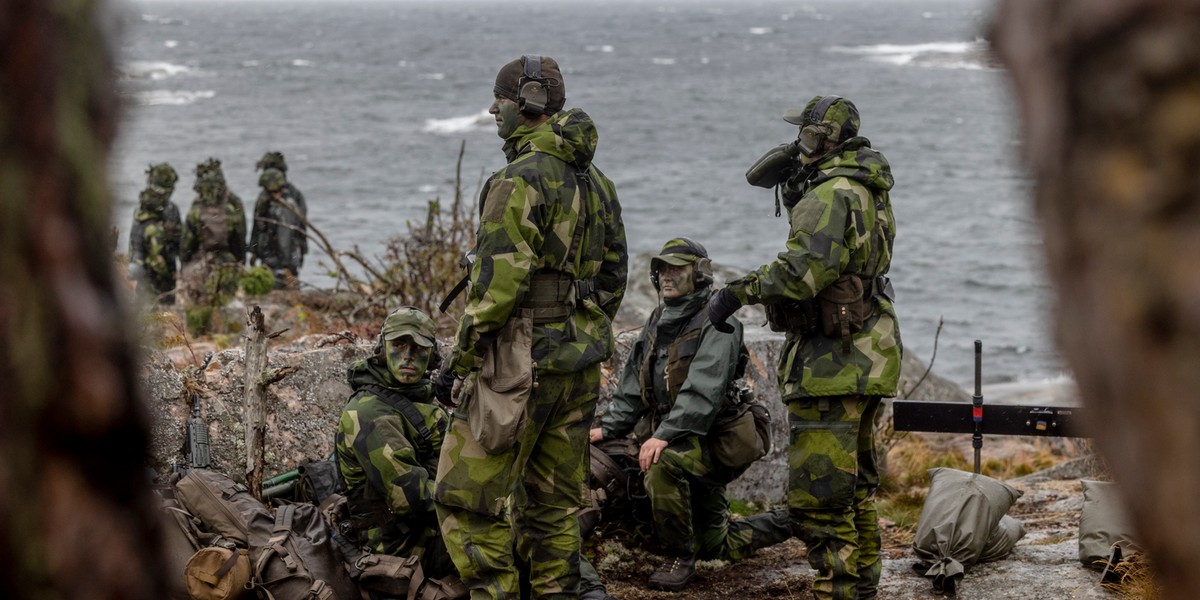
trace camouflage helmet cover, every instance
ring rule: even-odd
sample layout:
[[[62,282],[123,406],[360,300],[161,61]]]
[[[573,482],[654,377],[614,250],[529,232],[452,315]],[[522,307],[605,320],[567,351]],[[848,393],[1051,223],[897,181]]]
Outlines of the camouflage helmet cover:
[[[168,163],[150,164],[147,170],[147,186],[156,192],[161,193],[173,191],[175,184],[178,179],[177,171]]]
[[[416,344],[426,347],[436,347],[436,325],[432,319],[419,309],[409,306],[405,306],[392,311],[385,320],[381,330],[381,336],[384,341],[394,340],[404,336],[410,337]]]
[[[267,151],[259,160],[256,164],[256,170],[276,169],[285,174],[288,169],[283,153],[276,151]]]
[[[220,161],[212,157],[197,165],[195,171],[196,179],[192,189],[204,196],[211,194],[219,194],[225,187],[225,181]]]
[[[274,168],[266,168],[263,172],[258,181],[259,185],[265,189],[272,192],[280,190],[284,187],[286,180],[282,171]]]
[[[834,95],[831,102],[822,114],[817,114],[817,107],[826,96],[814,96],[805,106],[803,110],[791,109],[787,110],[783,116],[784,120],[802,128],[809,125],[821,125],[828,130],[827,136],[829,140],[839,143],[857,135],[861,124],[859,111],[851,101]]]

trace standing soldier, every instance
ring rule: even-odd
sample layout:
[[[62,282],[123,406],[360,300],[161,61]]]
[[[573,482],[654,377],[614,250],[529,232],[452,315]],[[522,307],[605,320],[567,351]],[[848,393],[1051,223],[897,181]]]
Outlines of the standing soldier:
[[[257,199],[249,247],[251,266],[260,260],[275,274],[275,289],[295,289],[298,284],[297,276],[307,250],[306,224],[307,210],[303,197],[286,179],[284,172],[280,168],[266,167],[258,180],[262,190]]]
[[[433,483],[448,417],[446,411],[433,401],[430,373],[437,360],[436,326],[431,318],[414,307],[402,307],[387,315],[374,356],[355,362],[347,372],[353,394],[342,412],[336,434],[335,446],[339,474],[346,485],[350,519],[359,545],[373,552],[402,557],[420,557],[423,576],[437,580],[428,584],[415,580],[409,582],[417,598],[466,597],[466,588],[459,582],[439,530],[433,504]]]
[[[787,167],[781,192],[790,216],[790,233],[786,248],[774,261],[730,283],[711,298],[707,307],[713,324],[720,324],[743,304],[765,304],[772,329],[787,332],[778,370],[782,398],[788,407],[791,434],[789,504],[795,534],[807,544],[809,562],[818,573],[812,589],[817,598],[858,599],[875,597],[881,566],[879,529],[872,495],[879,483],[874,444],[874,422],[882,398],[896,395],[902,350],[888,273],[896,229],[888,193],[894,183],[888,162],[859,135],[860,115],[852,102],[837,96],[813,97],[802,111],[788,110],[783,119],[801,128],[794,147],[799,159]]]
[[[196,180],[193,188],[197,193],[186,219],[182,240],[181,256],[188,300],[194,304],[215,301],[219,296],[232,294],[236,290],[238,273],[245,259],[246,241],[246,224],[242,201],[227,188],[220,161],[214,158],[210,158],[196,167]]]
[[[164,304],[174,304],[182,224],[178,206],[170,200],[178,175],[169,163],[151,164],[147,171],[147,186],[140,194],[140,200],[130,232],[129,247],[130,278],[139,281],[138,289],[156,297],[157,301]]]
[[[469,278],[469,295],[452,354],[444,364],[435,386],[439,399],[448,402],[455,382],[471,375],[463,387],[475,394],[455,410],[442,452],[435,491],[436,509],[451,556],[474,598],[517,598],[519,581],[514,552],[529,566],[532,595],[539,598],[577,598],[579,581],[580,539],[576,513],[581,509],[588,470],[588,431],[599,395],[600,363],[613,353],[612,320],[624,295],[627,267],[624,229],[614,185],[592,164],[598,133],[590,117],[580,109],[562,110],[566,95],[559,65],[550,57],[524,56],[503,66],[496,77],[492,107],[508,164],[490,178],[481,193],[481,216]],[[511,526],[506,506],[510,494],[517,498]]]
[[[782,509],[731,522],[725,486],[743,473],[753,456],[736,468],[716,462],[708,437],[719,420],[729,419],[743,408],[736,380],[741,379],[748,356],[742,341],[742,324],[732,318],[732,336],[716,332],[706,318],[705,307],[713,280],[711,262],[703,246],[685,237],[669,240],[651,261],[651,279],[663,300],[644,326],[626,361],[612,401],[601,419],[601,426],[589,432],[592,443],[628,435],[644,416],[650,419],[650,432],[640,439],[639,464],[645,475],[655,535],[670,560],[649,577],[650,586],[675,592],[684,588],[695,574],[696,559],[736,560],[750,556],[756,549],[784,541],[791,536],[788,514]],[[748,430],[758,443],[755,427]]]

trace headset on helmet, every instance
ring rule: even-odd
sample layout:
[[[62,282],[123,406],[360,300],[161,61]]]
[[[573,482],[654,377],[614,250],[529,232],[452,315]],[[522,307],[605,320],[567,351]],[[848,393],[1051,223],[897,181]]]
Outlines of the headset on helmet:
[[[555,85],[542,77],[541,66],[542,57],[538,55],[522,55],[523,74],[518,83],[517,104],[522,113],[540,115],[545,113],[548,98],[547,85]]]
[[[693,273],[694,283],[697,289],[713,284],[713,273],[712,264],[704,247],[695,241],[685,237],[679,237],[666,242],[659,256],[673,254],[684,254],[697,257],[689,262],[694,265]],[[661,261],[658,256],[651,260],[650,279],[656,290],[660,290],[660,282],[656,262]]]
[[[832,132],[832,127],[822,122],[830,107],[842,97],[834,95],[823,96],[804,118],[806,124],[801,128],[798,141],[798,148],[805,156],[812,157],[819,153]]]

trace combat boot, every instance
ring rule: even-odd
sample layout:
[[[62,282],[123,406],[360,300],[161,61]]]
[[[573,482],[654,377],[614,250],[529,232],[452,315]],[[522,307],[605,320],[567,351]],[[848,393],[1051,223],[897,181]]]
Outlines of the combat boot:
[[[648,584],[653,588],[669,591],[678,591],[683,589],[696,574],[695,565],[695,558],[691,556],[674,557],[663,565],[649,577]]]

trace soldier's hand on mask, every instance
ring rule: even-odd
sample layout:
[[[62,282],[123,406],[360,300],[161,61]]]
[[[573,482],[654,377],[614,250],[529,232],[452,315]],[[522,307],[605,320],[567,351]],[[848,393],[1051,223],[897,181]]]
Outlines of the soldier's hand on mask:
[[[601,428],[594,428],[589,431],[589,440],[592,444],[603,440],[603,432]]]
[[[447,368],[442,368],[434,384],[434,396],[438,401],[447,406],[455,406],[452,400],[454,388],[457,378],[453,369]]]
[[[643,471],[647,471],[652,465],[657,463],[663,451],[670,444],[666,441],[655,438],[649,438],[641,447],[639,454],[639,463],[640,467]]]
[[[734,332],[734,327],[727,323],[728,318],[734,314],[741,306],[740,300],[726,287],[719,290],[711,295],[705,309],[710,321],[717,330],[723,333],[730,333]]]

